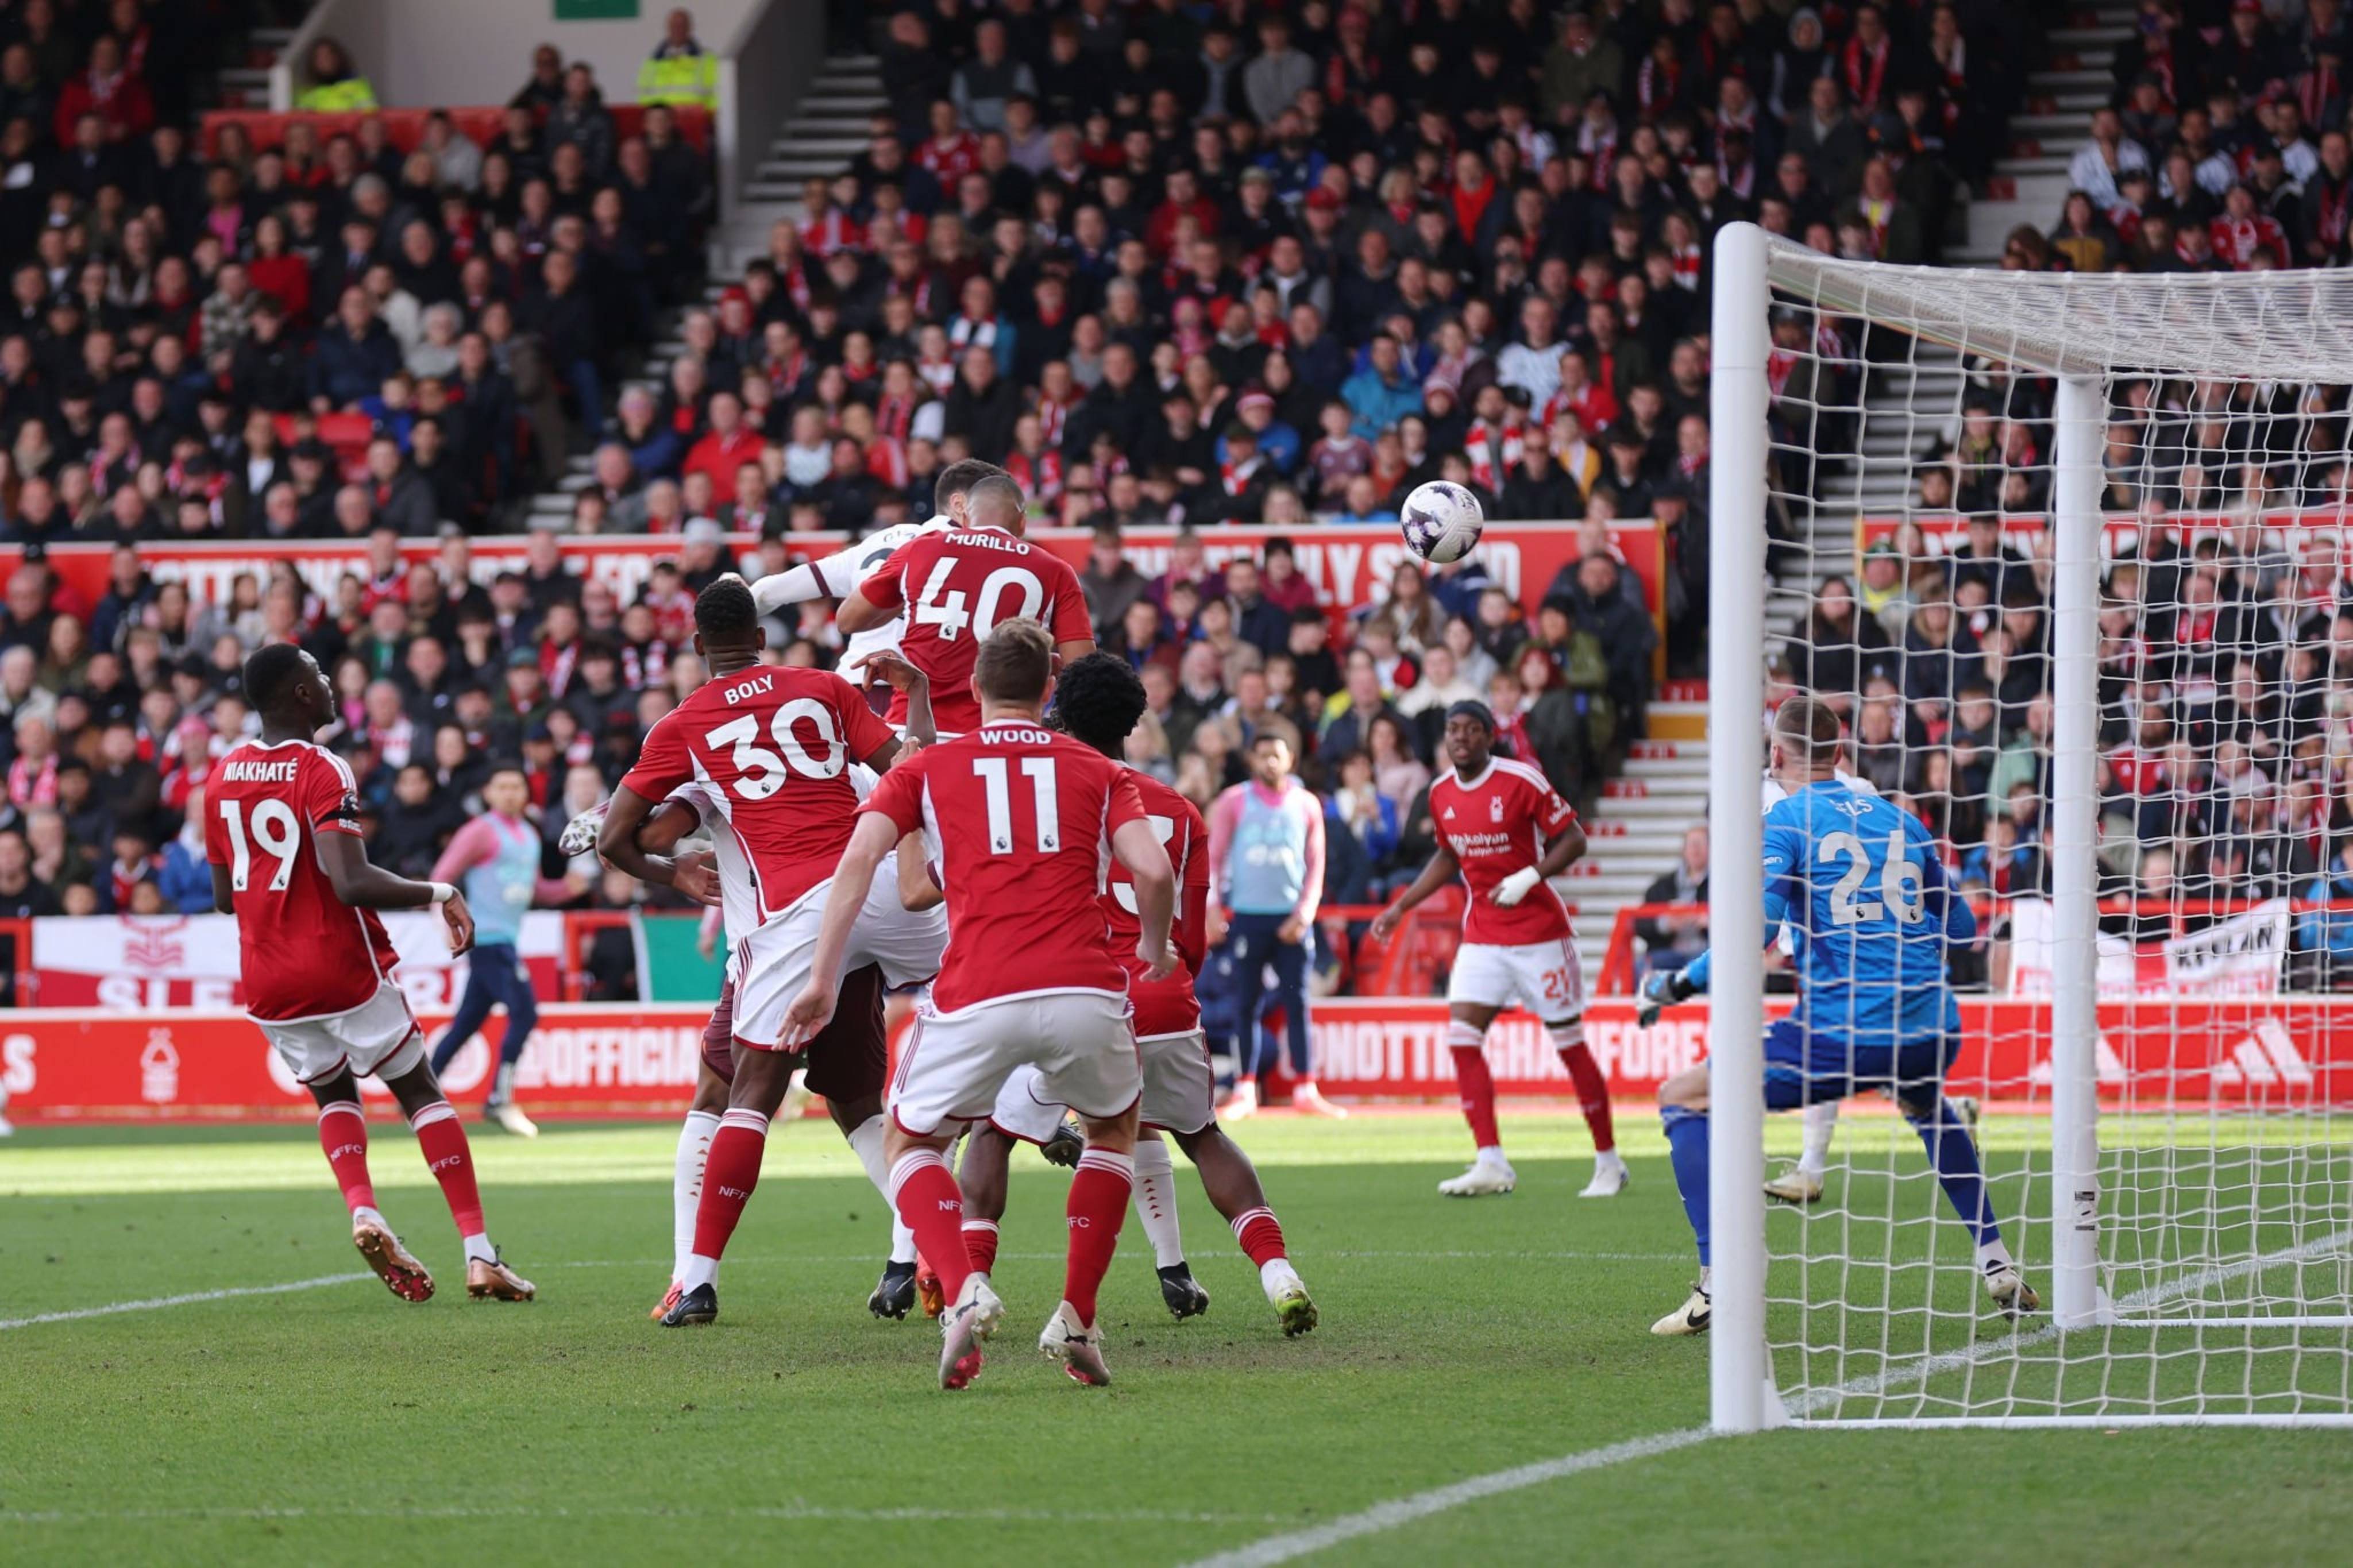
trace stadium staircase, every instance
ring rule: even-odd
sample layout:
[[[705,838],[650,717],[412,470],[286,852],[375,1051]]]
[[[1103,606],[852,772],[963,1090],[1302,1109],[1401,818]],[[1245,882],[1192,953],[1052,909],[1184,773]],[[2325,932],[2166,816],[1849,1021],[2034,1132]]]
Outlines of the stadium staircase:
[[[1804,557],[1773,584],[1767,626],[1786,636],[1800,623],[1822,578],[1855,568],[1854,529],[1860,516],[1892,513],[1908,502],[1913,492],[1912,465],[1947,445],[1957,434],[1963,369],[1955,351],[1920,342],[1903,363],[1873,365],[1867,373],[1857,458],[1827,468],[1812,513],[1794,519]],[[2115,47],[2129,36],[2136,8],[2129,3],[2107,3],[2071,11],[2066,24],[2048,32],[2049,65],[2030,75],[2026,103],[2011,121],[2010,148],[1968,210],[1966,241],[1948,249],[1948,259],[1960,266],[1997,266],[2005,237],[2021,224],[2045,230],[2056,220],[2069,189],[2067,163],[2089,140],[2088,116],[2112,96]]]
[[[828,58],[712,234],[709,245],[710,275],[702,302],[711,305],[750,261],[766,254],[768,232],[776,218],[802,216],[801,182],[839,173],[866,148],[868,116],[886,106],[877,58],[870,54],[839,54]],[[661,316],[657,340],[622,379],[659,390],[684,343],[678,331],[681,310],[670,310]],[[528,517],[568,518],[573,495],[592,482],[592,457],[584,451],[571,455],[557,486],[531,499]]]

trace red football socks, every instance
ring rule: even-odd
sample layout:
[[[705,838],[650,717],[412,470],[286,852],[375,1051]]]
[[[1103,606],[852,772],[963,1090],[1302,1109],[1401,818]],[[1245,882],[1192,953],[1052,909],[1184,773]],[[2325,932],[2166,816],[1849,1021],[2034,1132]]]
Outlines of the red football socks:
[[[454,1110],[446,1100],[437,1100],[415,1112],[409,1120],[430,1171],[438,1180],[462,1239],[484,1235],[482,1212],[469,1143]]]
[[[353,1101],[338,1101],[321,1107],[318,1127],[322,1147],[342,1191],[348,1210],[373,1209],[376,1205],[367,1163],[367,1133],[362,1107]]]
[[[966,1279],[974,1271],[963,1227],[963,1200],[959,1187],[939,1152],[926,1147],[904,1152],[892,1165],[890,1175],[890,1197],[899,1215],[913,1233],[919,1251],[939,1278],[944,1294],[950,1304],[956,1302]]]
[[[1231,1221],[1231,1227],[1241,1248],[1253,1264],[1262,1268],[1268,1264],[1284,1259],[1286,1256],[1284,1238],[1279,1223],[1271,1210],[1262,1206],[1247,1211]]]
[[[692,1256],[715,1263],[720,1258],[759,1179],[770,1119],[750,1109],[731,1109],[723,1115],[706,1156],[702,1193],[696,1214]]]
[[[1463,1044],[1450,1032],[1450,1048],[1462,1111],[1477,1148],[1483,1149],[1501,1146],[1496,1110],[1496,1095],[1493,1077],[1480,1043]],[[1458,1030],[1467,1030],[1466,1026],[1457,1026]]]
[[[1099,1287],[1108,1269],[1131,1199],[1133,1185],[1133,1162],[1131,1156],[1091,1147],[1081,1158],[1070,1191],[1067,1208],[1069,1237],[1064,1298],[1083,1324],[1094,1324]]]
[[[976,1273],[988,1273],[992,1271],[999,1242],[999,1227],[996,1222],[967,1218],[962,1222],[963,1242],[971,1270]]]
[[[1606,1079],[1583,1039],[1581,1024],[1553,1031],[1553,1041],[1574,1084],[1596,1152],[1608,1152],[1614,1147],[1613,1115]]]

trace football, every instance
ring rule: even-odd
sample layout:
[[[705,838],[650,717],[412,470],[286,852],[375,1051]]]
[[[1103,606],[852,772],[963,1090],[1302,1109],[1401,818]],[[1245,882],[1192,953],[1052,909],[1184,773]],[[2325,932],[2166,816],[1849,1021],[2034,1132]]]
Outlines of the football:
[[[1435,564],[1450,563],[1463,557],[1479,542],[1483,526],[1483,510],[1475,497],[1464,487],[1447,480],[1430,480],[1416,488],[1407,498],[1401,511],[1401,528],[1406,543],[1418,556]]]

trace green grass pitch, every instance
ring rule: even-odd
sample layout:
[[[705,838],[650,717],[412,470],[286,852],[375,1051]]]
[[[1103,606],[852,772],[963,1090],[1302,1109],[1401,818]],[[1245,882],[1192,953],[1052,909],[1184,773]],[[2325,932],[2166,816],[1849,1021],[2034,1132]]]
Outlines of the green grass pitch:
[[[667,1278],[670,1127],[556,1127],[533,1145],[475,1132],[491,1232],[543,1292],[530,1307],[466,1302],[446,1213],[405,1131],[379,1111],[371,1156],[384,1208],[444,1283],[432,1304],[405,1306],[372,1279],[0,1330],[0,1562],[731,1561],[1182,1563],[1470,1478],[1704,1422],[1706,1345],[1647,1334],[1692,1278],[1688,1237],[1653,1123],[1626,1111],[1634,1186],[1616,1202],[1578,1202],[1587,1149],[1573,1119],[1549,1108],[1504,1121],[1522,1184],[1509,1198],[1449,1202],[1431,1190],[1468,1152],[1451,1113],[1367,1114],[1340,1125],[1271,1117],[1241,1127],[1324,1317],[1317,1333],[1285,1342],[1241,1256],[1179,1160],[1187,1232],[1212,1312],[1183,1325],[1166,1318],[1134,1223],[1103,1297],[1113,1389],[1077,1388],[1029,1348],[1059,1290],[1063,1175],[1018,1155],[997,1280],[1012,1311],[979,1384],[961,1396],[934,1387],[934,1331],[871,1320],[863,1307],[883,1246],[881,1205],[827,1123],[806,1121],[780,1134],[723,1276],[723,1321],[709,1331],[662,1331],[644,1316]],[[1357,1563],[1766,1561],[1978,1563],[2016,1556],[2091,1563],[2318,1561],[2353,1529],[2353,1432],[2138,1429],[2003,1432],[1788,1431],[1705,1443],[1500,1494],[1347,1541],[1315,1560]],[[0,1320],[354,1273],[340,1201],[306,1130],[33,1130],[0,1146]],[[1918,1159],[1862,1117],[1847,1133],[1849,1242],[1967,1265],[1955,1228],[1929,1223]],[[1894,1313],[1848,1311],[1847,1336],[1886,1316],[1885,1355],[1817,1368],[1822,1378],[1899,1370],[1923,1352],[1982,1346],[2010,1332],[1939,1269],[1867,1273]],[[1776,1248],[1812,1255],[1811,1288],[1828,1290],[1831,1229],[1777,1214]],[[2342,1334],[2283,1373],[2308,1393],[2344,1392]],[[1819,1343],[1832,1319],[1781,1307],[1775,1335]],[[2148,1356],[2132,1361],[2173,1393],[2200,1358]],[[1933,1401],[1970,1376],[1947,1373],[1901,1385]],[[2042,1199],[2013,1173],[1997,1186],[2009,1211]],[[2018,1169],[1997,1124],[1988,1142],[1997,1173]]]

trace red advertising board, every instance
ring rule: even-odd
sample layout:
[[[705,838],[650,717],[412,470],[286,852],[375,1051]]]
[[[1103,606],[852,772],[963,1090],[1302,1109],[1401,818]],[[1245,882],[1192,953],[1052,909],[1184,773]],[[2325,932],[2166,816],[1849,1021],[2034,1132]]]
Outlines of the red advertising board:
[[[1331,524],[1293,530],[1223,526],[1204,533],[1208,561],[1219,565],[1240,555],[1258,556],[1271,536],[1293,540],[1299,566],[1327,604],[1347,609],[1386,594],[1388,577],[1409,553],[1396,527],[1387,524]],[[139,554],[157,579],[185,581],[200,605],[222,601],[239,574],[264,579],[275,561],[290,561],[314,592],[331,599],[341,575],[367,570],[364,542],[142,542]],[[1488,525],[1476,555],[1494,580],[1533,612],[1556,574],[1578,555],[1576,524],[1498,522]],[[681,542],[673,536],[596,535],[562,538],[559,544],[573,571],[610,586],[626,601],[636,595],[656,561],[677,556]],[[1610,525],[1611,543],[1642,584],[1655,616],[1661,611],[1664,550],[1656,524],[1642,519]],[[86,607],[107,592],[111,547],[99,542],[52,545],[47,559]],[[470,574],[479,583],[525,564],[526,537],[497,535],[471,540]],[[1147,576],[1165,572],[1175,531],[1165,527],[1127,530],[1124,542],[1129,557]],[[1092,539],[1084,529],[1037,529],[1029,535],[1082,571]],[[842,533],[788,535],[787,549],[797,560],[826,553],[849,542]],[[401,546],[406,561],[435,562],[439,551],[432,540],[412,540]],[[749,569],[757,570],[754,537],[736,534],[729,543]],[[18,564],[20,548],[0,545],[0,577]]]
[[[311,1105],[242,1014],[180,1009],[135,1015],[28,1008],[0,1017],[0,1077],[12,1119],[26,1121],[163,1119],[237,1120],[307,1117]],[[2104,1003],[2096,1052],[2103,1099],[2144,1109],[2219,1102],[2303,1110],[2353,1100],[2353,997],[2270,997],[2202,1001]],[[690,1100],[705,1012],[698,1007],[556,1005],[543,1008],[540,1031],[519,1069],[518,1100],[535,1116],[673,1116]],[[1327,1091],[1347,1098],[1447,1102],[1454,1098],[1445,1005],[1437,999],[1339,999],[1317,1003],[1314,1029],[1319,1080]],[[1972,999],[1962,1006],[1967,1045],[1948,1081],[1954,1091],[2011,1103],[2042,1101],[2048,1080],[2050,1008],[2044,1001]],[[1616,1095],[1645,1100],[1664,1078],[1705,1056],[1707,1009],[1686,1005],[1647,1030],[1634,1025],[1630,1002],[1602,999],[1587,1012],[1587,1037]],[[1567,1080],[1538,1023],[1516,1013],[1502,1019],[1489,1039],[1489,1058],[1504,1094],[1568,1099]],[[479,1094],[503,1018],[453,1063],[444,1083],[459,1099]],[[421,1015],[428,1035],[447,1021],[444,1012]]]

